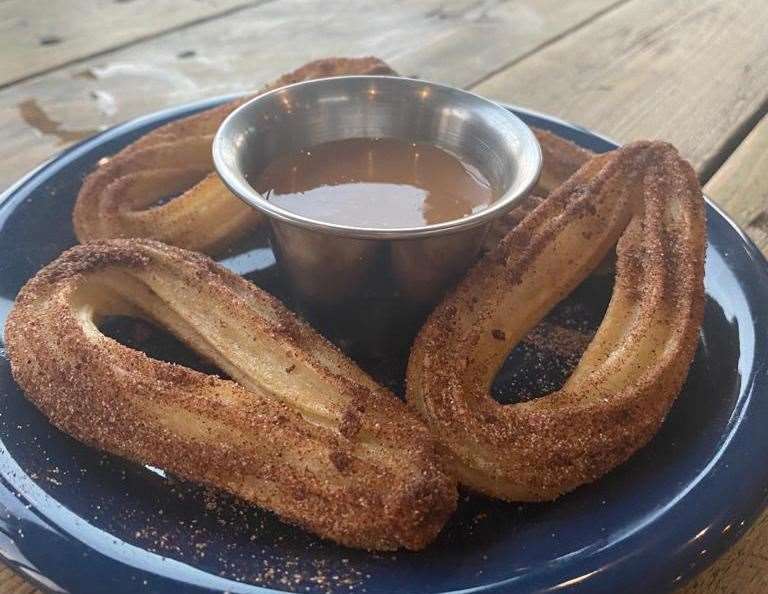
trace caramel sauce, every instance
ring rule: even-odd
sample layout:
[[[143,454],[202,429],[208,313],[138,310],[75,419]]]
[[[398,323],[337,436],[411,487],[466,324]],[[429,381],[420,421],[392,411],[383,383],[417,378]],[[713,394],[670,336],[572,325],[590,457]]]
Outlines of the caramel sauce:
[[[355,138],[324,143],[296,153],[281,156],[270,163],[251,183],[266,199],[285,209],[312,219],[343,225],[374,228],[418,227],[462,218],[489,206],[495,198],[489,183],[478,170],[444,150],[429,144],[414,143],[390,138]]]

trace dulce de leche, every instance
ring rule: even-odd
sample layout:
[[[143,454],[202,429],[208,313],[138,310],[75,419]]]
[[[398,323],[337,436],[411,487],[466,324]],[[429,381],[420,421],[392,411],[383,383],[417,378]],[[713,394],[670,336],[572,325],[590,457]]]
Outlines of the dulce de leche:
[[[391,138],[353,138],[323,143],[307,149],[277,157],[261,172],[248,182],[268,200],[285,209],[305,217],[323,222],[348,226],[386,229],[424,226],[463,218],[489,206],[496,199],[491,185],[479,170],[439,147]]]

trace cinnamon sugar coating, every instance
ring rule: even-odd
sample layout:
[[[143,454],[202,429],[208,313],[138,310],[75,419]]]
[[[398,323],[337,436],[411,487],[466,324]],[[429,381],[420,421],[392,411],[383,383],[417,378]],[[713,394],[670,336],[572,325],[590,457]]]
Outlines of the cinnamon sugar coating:
[[[704,307],[705,214],[703,196],[694,172],[671,145],[660,142],[638,142],[588,161],[581,169],[522,220],[491,253],[482,259],[432,314],[415,341],[408,365],[407,399],[432,429],[458,481],[492,496],[507,500],[526,501],[549,500],[595,479],[626,460],[656,433],[685,379],[696,348]],[[507,405],[498,404],[490,395],[490,385],[509,351],[564,297],[595,268],[617,242],[617,272],[613,295],[603,322],[564,388],[536,400]]]
[[[32,278],[20,292],[6,326],[6,340],[13,376],[33,403],[60,429],[88,444],[140,463],[161,467],[187,479],[220,488],[276,513],[285,520],[345,545],[376,550],[421,549],[435,537],[456,506],[456,487],[437,462],[434,443],[425,426],[392,394],[383,388],[273,297],[204,256],[149,240],[117,240],[90,242],[67,251]],[[115,314],[138,316],[162,325],[233,378],[234,382],[154,359],[104,336],[96,326],[102,317]]]

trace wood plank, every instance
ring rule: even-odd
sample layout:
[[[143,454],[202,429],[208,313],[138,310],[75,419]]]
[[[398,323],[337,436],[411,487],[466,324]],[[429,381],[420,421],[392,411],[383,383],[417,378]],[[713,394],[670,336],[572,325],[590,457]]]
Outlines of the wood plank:
[[[10,569],[6,567],[0,567],[0,591],[4,594],[43,594],[28,582],[20,577]]]
[[[353,5],[320,3],[303,0],[282,0],[239,12],[230,18],[217,19],[56,71],[0,91],[0,163],[0,188],[6,186],[36,164],[75,139],[131,117],[167,106],[211,95],[253,89],[308,60],[329,55],[380,55],[406,74],[416,74],[462,86],[471,84],[516,56],[520,56],[616,4],[615,0],[587,0],[563,5],[559,0],[512,2],[465,0],[424,0],[384,5],[374,0],[360,0]],[[178,58],[190,50],[195,56]]]
[[[764,25],[768,17],[768,4],[763,0],[746,0],[738,3],[715,0],[646,0],[625,4],[595,20],[583,28],[475,86],[473,90],[488,96],[525,105],[575,121],[623,141],[641,138],[662,138],[675,143],[705,178],[722,161],[724,152],[751,127],[756,113],[763,109],[768,91],[768,39]]]
[[[443,34],[416,46],[400,51],[389,58],[405,76],[411,74],[429,80],[434,80],[462,87],[471,86],[506,64],[536,50],[543,45],[580,27],[629,0],[613,0],[609,2],[552,2],[548,0],[494,3],[473,2],[463,9],[438,8],[430,15],[444,21],[448,26]]]
[[[710,567],[679,590],[675,594],[763,594],[768,591],[768,514],[764,514],[739,542],[728,551]]]
[[[739,224],[743,227],[764,253],[768,257],[768,116],[766,116],[757,125],[718,171],[714,174],[705,187],[705,191]],[[764,539],[768,544],[768,529]],[[768,549],[764,555],[768,560]],[[768,575],[768,563],[766,563],[766,572]]]
[[[254,0],[211,0],[180,3],[154,0],[68,0],[64,2],[45,0],[8,0],[0,3],[0,80],[0,87],[13,82],[88,56],[114,48],[241,7],[254,4]]]

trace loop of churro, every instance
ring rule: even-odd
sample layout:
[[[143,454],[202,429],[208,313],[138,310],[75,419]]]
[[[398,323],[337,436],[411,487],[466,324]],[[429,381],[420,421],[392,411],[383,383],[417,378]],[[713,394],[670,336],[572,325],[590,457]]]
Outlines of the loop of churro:
[[[693,170],[668,143],[638,142],[591,160],[544,201],[502,240],[501,244],[477,264],[429,318],[413,346],[408,369],[408,401],[424,418],[441,444],[451,470],[463,484],[494,497],[518,501],[549,500],[593,480],[624,461],[654,435],[683,384],[697,344],[704,303],[703,279],[705,244],[704,200]],[[600,328],[569,380],[561,390],[532,401],[503,405],[491,398],[490,385],[508,353],[545,315],[598,265],[617,241],[617,274],[612,299]]]
[[[456,506],[455,482],[437,465],[434,444],[427,429],[394,395],[378,385],[344,355],[271,296],[206,257],[149,240],[110,240],[87,243],[69,250],[31,279],[19,294],[6,326],[6,342],[13,375],[30,400],[59,428],[83,442],[141,463],[161,467],[181,477],[227,490],[321,536],[349,546],[370,549],[420,549],[434,538]],[[233,381],[150,358],[103,335],[96,324],[107,315],[138,316],[160,324],[227,374]]]

